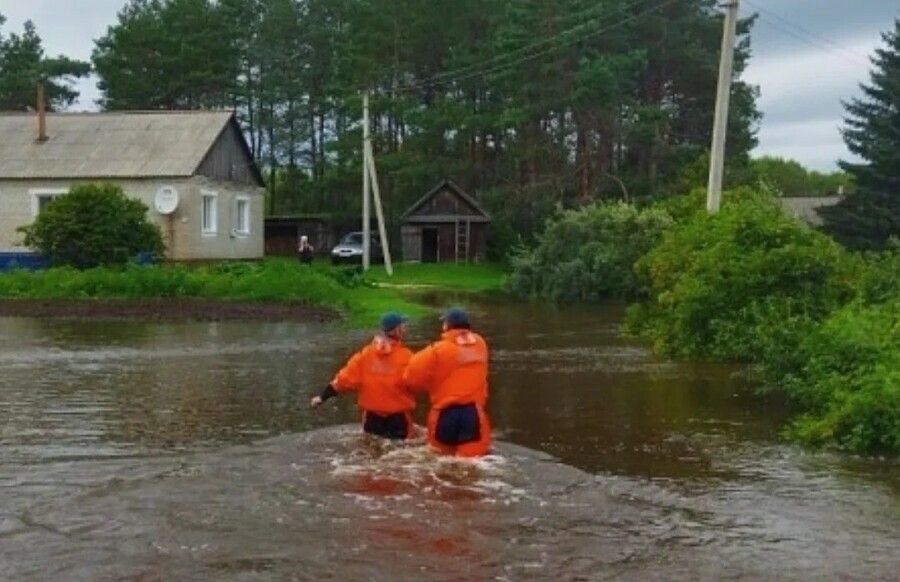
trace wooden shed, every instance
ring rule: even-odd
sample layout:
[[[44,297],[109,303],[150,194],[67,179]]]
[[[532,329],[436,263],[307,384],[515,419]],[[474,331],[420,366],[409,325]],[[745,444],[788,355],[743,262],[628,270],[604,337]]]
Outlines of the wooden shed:
[[[401,217],[402,256],[405,262],[476,262],[485,260],[488,229],[491,219],[487,212],[469,195],[450,180],[444,180],[410,207]]]

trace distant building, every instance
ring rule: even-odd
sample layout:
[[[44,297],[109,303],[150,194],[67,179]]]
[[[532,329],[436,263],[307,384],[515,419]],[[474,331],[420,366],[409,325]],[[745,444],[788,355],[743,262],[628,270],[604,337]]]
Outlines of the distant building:
[[[825,207],[833,206],[839,202],[842,198],[841,196],[825,196],[823,197],[781,197],[780,201],[783,207],[794,216],[801,219],[814,226],[819,226],[824,222],[818,213],[818,209]]]
[[[476,262],[485,260],[488,229],[491,219],[487,212],[470,196],[450,180],[444,180],[410,207],[401,218],[402,257],[404,261],[417,262]]]
[[[25,253],[17,227],[30,224],[47,202],[68,192],[71,185],[106,181],[121,186],[126,194],[147,204],[149,218],[160,226],[170,260],[251,259],[263,257],[264,188],[262,178],[232,112],[211,111],[153,112],[77,113],[50,113],[41,124],[35,114],[0,114],[0,253]],[[155,205],[161,193],[168,201],[169,208]]]

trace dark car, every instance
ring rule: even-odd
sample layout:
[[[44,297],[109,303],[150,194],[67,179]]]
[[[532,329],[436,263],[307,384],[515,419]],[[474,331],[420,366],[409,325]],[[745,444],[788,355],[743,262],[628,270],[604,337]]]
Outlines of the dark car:
[[[361,263],[363,254],[363,233],[359,231],[347,233],[331,251],[331,261],[336,264],[341,263]],[[377,234],[372,233],[370,241],[370,261],[375,264],[383,261],[383,255],[380,240]]]

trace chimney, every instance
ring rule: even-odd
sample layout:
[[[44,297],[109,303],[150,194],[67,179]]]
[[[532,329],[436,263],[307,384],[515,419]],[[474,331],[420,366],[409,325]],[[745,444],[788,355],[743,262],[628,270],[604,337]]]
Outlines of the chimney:
[[[46,111],[44,91],[44,85],[43,81],[39,81],[37,88],[37,103],[38,125],[38,131],[37,142],[44,142],[48,140],[48,137],[46,129]]]

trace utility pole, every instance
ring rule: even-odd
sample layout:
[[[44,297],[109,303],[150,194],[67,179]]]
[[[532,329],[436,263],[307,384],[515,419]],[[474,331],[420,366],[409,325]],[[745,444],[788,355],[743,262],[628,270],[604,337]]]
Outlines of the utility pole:
[[[734,53],[739,6],[739,0],[727,0],[722,45],[721,49],[719,73],[710,160],[710,166],[708,188],[707,209],[710,214],[714,214],[718,212],[720,206],[724,168],[724,162],[730,98],[732,84]]]
[[[375,201],[375,208],[378,225],[380,242],[382,250],[382,255],[386,271],[389,276],[393,276],[393,271],[383,210],[377,174],[371,142],[370,141],[365,143],[365,161],[370,173],[371,183]]]
[[[370,205],[370,190],[374,193],[380,241],[384,263],[388,275],[392,275],[393,273],[381,198],[370,133],[369,103],[368,92],[363,94],[363,138],[362,157],[363,179],[363,270],[369,270],[371,263],[370,254],[371,250]]]
[[[369,170],[367,162],[367,155],[370,138],[369,99],[368,90],[363,93],[363,136],[362,159],[363,187],[362,214],[363,249],[362,266],[364,271],[368,270],[370,266],[370,193]]]

